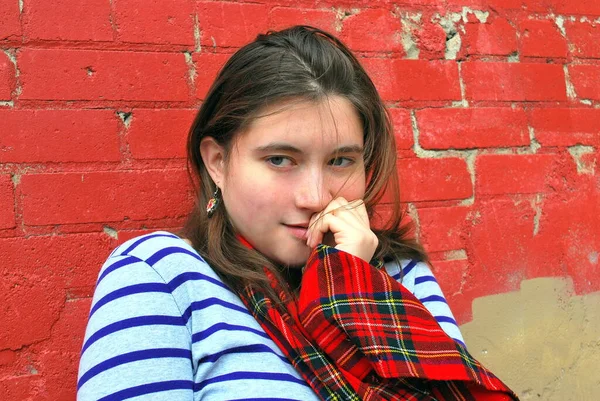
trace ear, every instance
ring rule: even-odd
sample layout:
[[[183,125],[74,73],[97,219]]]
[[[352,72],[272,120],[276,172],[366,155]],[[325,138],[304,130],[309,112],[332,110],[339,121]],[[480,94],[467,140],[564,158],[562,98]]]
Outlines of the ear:
[[[217,143],[213,137],[205,137],[201,140],[200,147],[200,151],[203,162],[206,166],[207,170],[213,181],[218,187],[222,188],[225,176],[225,151],[223,147]]]

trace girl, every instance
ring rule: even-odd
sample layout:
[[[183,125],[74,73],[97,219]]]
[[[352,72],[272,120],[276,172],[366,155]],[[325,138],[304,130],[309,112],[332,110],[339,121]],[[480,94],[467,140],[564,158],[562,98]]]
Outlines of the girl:
[[[517,397],[467,353],[457,325],[429,268],[423,248],[407,237],[408,227],[401,228],[394,139],[389,117],[371,80],[349,50],[333,36],[315,28],[300,26],[263,35],[234,54],[215,80],[191,128],[188,142],[189,164],[198,189],[197,204],[180,234],[158,232],[127,241],[112,253],[100,271],[82,351],[78,387],[78,400],[250,400],[509,400]],[[374,208],[386,191],[393,200],[392,216],[383,224],[373,227]]]

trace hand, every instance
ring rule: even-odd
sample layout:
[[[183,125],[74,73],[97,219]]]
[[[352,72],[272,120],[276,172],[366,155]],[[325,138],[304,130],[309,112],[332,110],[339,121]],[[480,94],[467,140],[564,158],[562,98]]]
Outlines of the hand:
[[[337,249],[342,250],[360,258],[369,263],[372,258],[378,245],[378,238],[371,230],[368,215],[364,203],[361,199],[349,202],[345,198],[339,197],[330,202],[323,211],[312,216],[309,224],[307,240],[307,245],[312,248],[322,242],[325,235],[331,231],[335,244],[332,245]]]

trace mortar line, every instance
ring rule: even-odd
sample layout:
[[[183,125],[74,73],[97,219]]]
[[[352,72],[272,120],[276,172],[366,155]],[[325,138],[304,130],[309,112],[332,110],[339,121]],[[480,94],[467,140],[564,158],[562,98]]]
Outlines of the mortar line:
[[[195,93],[196,89],[196,78],[197,74],[196,67],[193,61],[193,58],[191,52],[186,51],[184,54],[185,59],[188,70],[189,82],[189,86],[191,93],[189,94],[193,95]]]
[[[117,26],[116,21],[114,1],[113,0],[109,0],[110,8],[109,22],[111,26],[112,35],[113,39],[113,43],[117,41]]]
[[[194,15],[194,52],[199,53],[197,52],[201,52],[201,35],[200,31],[199,20],[197,12]]]
[[[536,236],[539,232],[539,228],[540,220],[542,213],[541,202],[542,204],[542,194],[536,194],[534,198],[532,198],[531,203],[531,205],[535,212],[535,214],[533,218],[533,236]]]
[[[462,62],[458,61],[460,62],[457,62],[458,72],[459,85],[461,94],[461,98],[462,106],[466,108],[467,107],[469,107],[469,103],[467,99],[466,98],[466,90],[464,82],[462,76]]]
[[[17,60],[17,49],[5,49],[4,52],[13,64],[15,69],[15,88],[13,93],[15,98],[18,98],[22,92],[22,89],[20,79],[20,71],[18,67]]]
[[[566,90],[566,94],[569,99],[574,100],[577,98],[577,94],[575,88],[572,83],[570,79],[570,76],[567,64],[563,64],[563,69],[565,78]]]
[[[530,148],[533,154],[536,154],[537,152],[541,147],[535,136],[535,129],[531,126],[528,123],[528,129],[530,141]]]

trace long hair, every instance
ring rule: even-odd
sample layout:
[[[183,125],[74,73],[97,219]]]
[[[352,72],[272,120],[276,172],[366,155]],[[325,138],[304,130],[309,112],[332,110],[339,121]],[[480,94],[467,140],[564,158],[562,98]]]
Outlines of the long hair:
[[[224,65],[210,89],[191,127],[188,138],[188,169],[196,190],[196,203],[181,233],[231,288],[238,292],[248,285],[273,295],[264,270],[268,269],[279,279],[283,278],[281,268],[259,253],[240,244],[223,206],[219,207],[210,219],[206,215],[205,206],[216,188],[203,162],[200,152],[200,142],[205,137],[210,136],[225,149],[226,163],[236,135],[241,131],[268,106],[292,99],[319,102],[332,95],[344,97],[353,105],[359,116],[364,130],[364,158],[367,181],[364,202],[369,216],[373,217],[375,207],[385,194],[391,198],[391,213],[385,222],[373,230],[380,241],[374,257],[393,259],[415,258],[427,262],[427,254],[411,235],[411,227],[403,222],[404,210],[400,204],[394,135],[390,118],[374,85],[356,58],[344,44],[332,35],[319,29],[307,26],[296,26],[280,31],[259,35],[256,40],[239,49]]]

